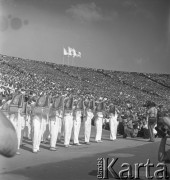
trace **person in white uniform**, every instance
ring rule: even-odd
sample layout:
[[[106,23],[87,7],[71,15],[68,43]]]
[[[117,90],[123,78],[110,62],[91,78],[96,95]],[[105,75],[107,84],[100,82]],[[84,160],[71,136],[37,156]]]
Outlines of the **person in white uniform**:
[[[104,113],[103,113],[105,108],[104,105],[103,99],[104,98],[100,97],[98,102],[96,102],[96,116],[95,120],[96,132],[95,140],[97,143],[101,143],[102,141],[101,139],[102,135],[102,131],[103,121]]]
[[[112,104],[110,104],[109,107],[109,118],[110,132],[110,140],[115,140],[117,135],[117,129],[119,122],[117,119],[118,117],[118,111],[114,105]]]
[[[40,146],[43,130],[43,120],[46,118],[49,111],[50,105],[50,100],[49,96],[43,95],[38,98],[36,104],[35,102],[35,107],[33,109],[33,116],[32,120],[33,126],[33,153],[38,153],[36,152],[40,151]]]
[[[73,120],[73,141],[74,145],[80,146],[81,144],[79,142],[79,135],[81,124],[81,120],[83,113],[84,110],[83,97],[78,97],[77,101],[75,102],[75,106]]]
[[[70,93],[69,97],[66,98],[64,104],[64,120],[63,118],[64,122],[64,143],[65,147],[67,147],[71,146],[70,143],[71,136],[73,125],[73,97]]]
[[[64,94],[63,96],[60,92],[60,97],[61,95],[60,100],[59,109],[58,107],[59,111],[59,115],[58,118],[59,122],[58,131],[58,137],[57,141],[61,142],[61,138],[64,137],[64,125],[63,120],[64,106],[64,98],[65,100]]]
[[[34,130],[33,121],[34,113],[33,115],[34,110],[33,112],[36,102],[36,96],[34,95],[35,96],[31,98],[30,103],[27,109],[28,119],[29,117],[28,122],[30,122],[28,126],[28,137],[30,137],[33,141]]]
[[[48,113],[44,113],[43,117],[42,115],[42,119],[41,134],[42,134],[41,138],[41,142],[46,143],[47,137],[48,139],[49,131],[49,120]],[[47,96],[47,93],[45,92],[41,94],[44,96]]]
[[[62,137],[64,137],[64,127],[63,116],[63,112],[64,111],[60,110],[59,121],[58,133],[58,137],[57,141],[60,142],[62,141]]]
[[[41,117],[36,114],[34,114],[32,118],[33,135],[33,153],[38,153],[36,152],[40,151],[41,134],[41,129],[42,121]]]
[[[26,121],[26,125],[25,123],[26,128],[25,133],[25,137],[29,139],[30,141],[32,138],[32,131],[31,127],[32,129],[31,115],[31,104],[28,104],[27,106]]]
[[[63,101],[63,97],[61,96],[59,96],[55,98],[54,97],[52,105],[50,109],[49,119],[50,133],[50,150],[52,151],[56,151],[56,145],[59,129],[62,115],[64,107]]]
[[[23,104],[21,109],[20,107],[20,113],[18,117],[19,119],[20,117],[21,125],[21,145],[23,145],[22,142],[23,142],[23,138],[26,132],[26,127],[27,115],[28,101],[28,97],[26,93],[25,95],[25,91],[21,93],[23,93]]]
[[[19,92],[17,92],[13,97],[13,98],[10,103],[9,106],[9,116],[10,114],[9,118],[13,125],[15,129],[17,134],[18,144],[18,151],[15,153],[18,155],[20,155],[19,148],[20,150],[21,140],[22,137],[21,136],[22,127],[23,119],[21,115],[22,108],[24,101],[23,101],[24,96]]]
[[[91,123],[92,119],[94,116],[94,112],[95,104],[94,99],[86,99],[84,102],[85,107],[85,111],[83,112],[85,112],[84,125],[84,132],[85,140],[85,144],[90,145],[90,141],[91,129]]]

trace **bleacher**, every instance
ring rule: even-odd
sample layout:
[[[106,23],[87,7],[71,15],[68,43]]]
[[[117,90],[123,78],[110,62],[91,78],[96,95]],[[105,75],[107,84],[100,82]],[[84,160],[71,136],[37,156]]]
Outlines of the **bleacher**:
[[[147,73],[125,72],[97,69],[78,67],[64,65],[47,62],[44,62],[32,60],[13,57],[0,55],[0,68],[1,78],[0,83],[15,88],[21,88],[30,89],[34,91],[47,91],[53,94],[57,93],[59,91],[63,91],[67,89],[72,89],[72,92],[76,94],[78,90],[83,94],[93,94],[96,98],[100,96],[106,97],[115,104],[119,106],[124,106],[126,101],[130,101],[135,107],[139,108],[148,100],[152,100],[158,105],[162,104],[170,109],[170,74],[155,74]]]

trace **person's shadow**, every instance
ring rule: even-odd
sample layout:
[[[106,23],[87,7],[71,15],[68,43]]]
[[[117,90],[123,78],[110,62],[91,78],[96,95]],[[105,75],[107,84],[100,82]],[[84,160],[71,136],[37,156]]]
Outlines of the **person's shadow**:
[[[22,145],[20,148],[27,151],[32,152],[32,148],[30,148],[26,146]]]

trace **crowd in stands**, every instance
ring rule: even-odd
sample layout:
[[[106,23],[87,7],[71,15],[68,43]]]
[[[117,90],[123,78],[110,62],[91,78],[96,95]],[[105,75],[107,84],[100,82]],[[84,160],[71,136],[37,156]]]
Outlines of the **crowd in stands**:
[[[113,102],[119,108],[124,108],[126,101],[130,101],[137,112],[142,110],[143,105],[145,101],[149,100],[153,101],[158,105],[163,105],[167,108],[170,108],[170,74],[152,74],[132,72],[123,72],[107,70],[87,68],[78,67],[63,65],[56,64],[54,63],[37,61],[18,58],[8,56],[0,55],[0,103],[5,99],[10,98],[11,93],[14,89],[18,89],[22,88],[31,91],[36,94],[45,91],[53,95],[59,91],[72,90],[73,94],[78,92],[79,90],[83,95],[88,94],[92,94],[96,99],[101,96],[107,98],[109,102]]]

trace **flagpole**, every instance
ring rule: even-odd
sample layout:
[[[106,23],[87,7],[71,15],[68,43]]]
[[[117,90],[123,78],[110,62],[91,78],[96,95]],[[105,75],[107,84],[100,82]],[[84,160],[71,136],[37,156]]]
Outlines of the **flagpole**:
[[[64,64],[64,54],[63,56],[63,66]]]
[[[64,54],[65,56],[64,49],[64,45],[63,48],[63,66],[64,64]]]
[[[69,65],[69,54],[68,56],[68,67]]]

